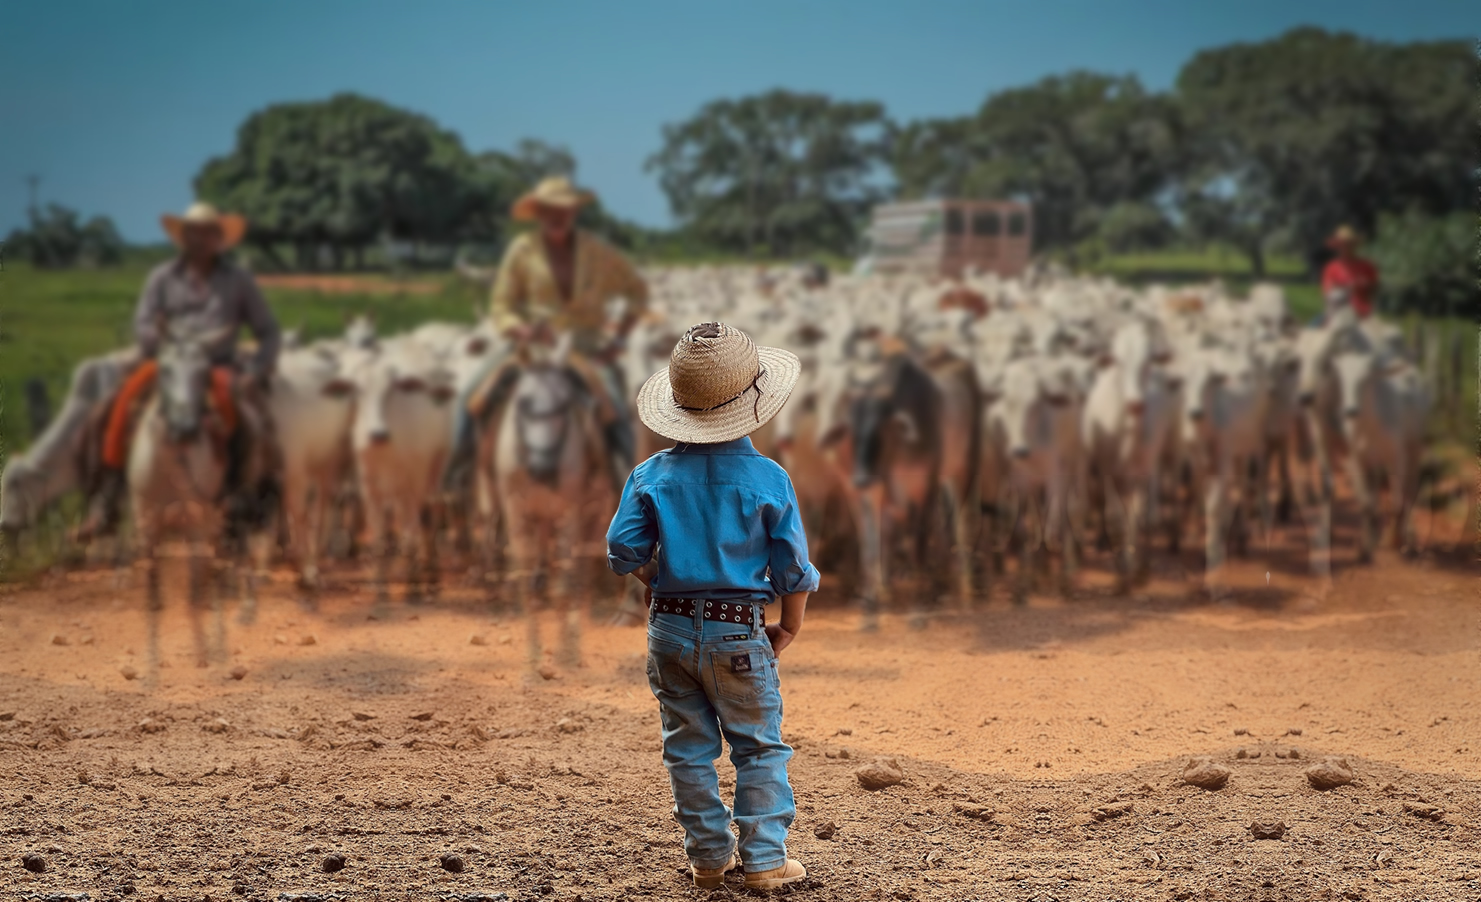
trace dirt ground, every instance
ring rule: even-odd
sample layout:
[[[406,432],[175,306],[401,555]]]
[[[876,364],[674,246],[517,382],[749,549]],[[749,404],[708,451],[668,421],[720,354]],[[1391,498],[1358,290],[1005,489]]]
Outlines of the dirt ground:
[[[1162,577],[1130,600],[1088,591],[1068,602],[1036,597],[1020,608],[998,599],[974,614],[936,615],[922,629],[888,616],[877,634],[860,634],[852,611],[819,606],[780,663],[799,812],[789,846],[812,876],[784,893],[806,900],[1481,900],[1481,615],[1474,569],[1451,563],[1408,564],[1385,556],[1373,567],[1339,569],[1331,596],[1321,603],[1269,587],[1261,564],[1235,566],[1233,604],[1194,601],[1177,579]],[[0,586],[0,898],[169,899],[672,899],[746,896],[739,882],[709,893],[690,888],[662,765],[657,710],[645,683],[643,630],[587,623],[578,666],[561,665],[554,617],[539,618],[544,648],[532,660],[525,621],[498,616],[453,585],[437,602],[373,612],[359,591],[328,592],[315,609],[298,602],[286,577],[264,590],[255,623],[205,617],[205,636],[220,652],[210,667],[198,668],[183,601],[163,613],[160,669],[151,683],[141,589],[109,569],[61,574],[29,587]],[[1326,792],[1310,787],[1303,771],[1329,755],[1347,758],[1355,782]],[[880,756],[898,760],[905,782],[873,793],[860,787],[854,770]],[[1185,762],[1203,755],[1233,771],[1224,789],[1204,790],[1182,782]],[[1283,823],[1281,838],[1255,838],[1251,824]],[[46,860],[43,874],[22,867],[28,853]],[[344,869],[325,874],[324,858],[342,853]],[[462,857],[460,874],[441,866],[446,853]],[[722,786],[733,787],[733,769],[721,762]]]

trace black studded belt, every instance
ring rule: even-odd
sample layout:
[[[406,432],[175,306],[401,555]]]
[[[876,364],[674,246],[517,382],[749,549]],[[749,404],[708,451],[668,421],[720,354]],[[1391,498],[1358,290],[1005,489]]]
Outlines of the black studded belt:
[[[697,605],[702,606],[704,620],[741,624],[749,626],[753,624],[753,602],[743,600],[719,601],[708,599],[667,598],[653,598],[651,609],[653,613],[664,613],[693,618]],[[762,612],[762,626],[765,622],[764,606]]]

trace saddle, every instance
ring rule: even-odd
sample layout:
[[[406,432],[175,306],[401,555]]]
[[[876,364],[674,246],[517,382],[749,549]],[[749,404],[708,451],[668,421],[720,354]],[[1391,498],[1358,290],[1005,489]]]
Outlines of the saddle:
[[[130,375],[112,401],[103,403],[105,424],[101,447],[101,462],[106,468],[121,469],[126,462],[129,447],[143,412],[154,395],[158,365],[151,360],[143,363]],[[207,397],[216,428],[210,430],[213,438],[223,450],[236,435],[240,414],[233,391],[231,371],[225,368],[213,368]]]

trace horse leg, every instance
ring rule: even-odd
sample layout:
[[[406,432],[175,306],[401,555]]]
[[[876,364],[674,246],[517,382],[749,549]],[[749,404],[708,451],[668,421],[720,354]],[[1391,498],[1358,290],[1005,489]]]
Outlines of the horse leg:
[[[1374,489],[1370,484],[1366,467],[1359,453],[1355,451],[1348,456],[1348,474],[1359,510],[1359,544],[1357,561],[1361,564],[1371,563],[1376,542],[1376,514],[1374,496]]]
[[[1399,493],[1396,529],[1399,551],[1407,557],[1414,557],[1422,551],[1413,521],[1414,508],[1418,502],[1422,453],[1422,448],[1411,444],[1401,450],[1397,463],[1394,490]],[[1432,530],[1435,517],[1432,512],[1430,520]]]
[[[579,667],[581,662],[581,607],[574,603],[577,588],[574,584],[576,561],[575,553],[578,518],[569,501],[564,501],[566,509],[560,512],[552,529],[552,537],[555,541],[550,544],[550,558],[558,573],[555,583],[556,609],[561,631],[558,659],[562,666],[570,668]]]
[[[208,572],[209,566],[204,555],[200,550],[198,541],[192,540],[187,544],[187,609],[196,656],[196,666],[202,668],[208,666],[208,642],[201,614],[209,576]]]
[[[158,543],[154,536],[141,531],[140,540],[142,551],[140,563],[145,570],[146,600],[146,686],[151,688],[157,684],[161,661],[160,638],[163,604]]]

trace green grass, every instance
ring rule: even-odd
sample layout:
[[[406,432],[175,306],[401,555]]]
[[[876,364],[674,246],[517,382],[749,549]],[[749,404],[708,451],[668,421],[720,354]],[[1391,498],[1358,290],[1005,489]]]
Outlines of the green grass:
[[[23,264],[6,264],[0,275],[0,460],[32,441],[24,399],[24,383],[32,377],[45,380],[54,414],[66,396],[74,366],[81,360],[132,343],[131,316],[150,263],[138,260],[117,269],[89,271],[39,271]],[[265,293],[284,328],[300,328],[309,340],[340,332],[347,316],[364,312],[373,314],[382,333],[396,332],[432,319],[473,322],[475,311],[486,309],[487,290],[450,275],[415,276],[417,282],[434,281],[440,288],[433,294],[395,293],[395,279],[370,276],[394,289],[384,293],[323,294],[318,292],[265,289]]]

